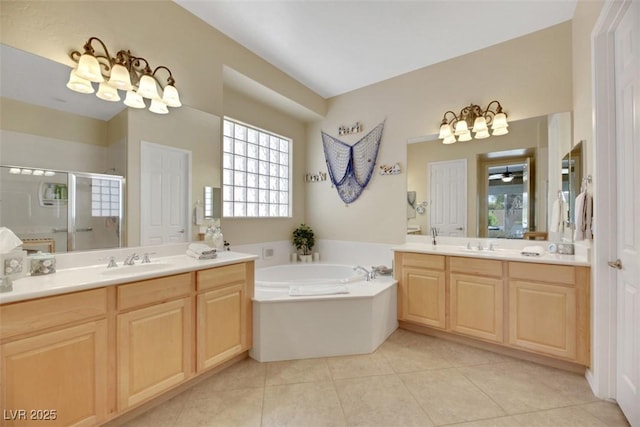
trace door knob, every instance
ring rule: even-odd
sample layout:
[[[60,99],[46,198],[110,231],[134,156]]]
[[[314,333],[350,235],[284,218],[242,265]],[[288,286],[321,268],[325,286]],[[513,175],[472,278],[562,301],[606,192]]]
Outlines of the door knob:
[[[459,227],[455,229],[461,231],[465,229],[463,227]]]
[[[179,230],[178,233],[185,233],[185,230],[183,229],[181,230]]]
[[[615,261],[609,261],[608,264],[610,267],[618,269],[622,269],[622,263],[620,259],[618,259],[614,262]]]

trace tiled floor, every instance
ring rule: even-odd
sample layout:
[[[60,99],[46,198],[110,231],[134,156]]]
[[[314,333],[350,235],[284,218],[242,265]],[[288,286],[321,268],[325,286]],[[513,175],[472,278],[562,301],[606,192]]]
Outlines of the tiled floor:
[[[596,399],[583,376],[514,359],[443,340],[398,329],[375,353],[367,355],[261,363],[248,358],[128,423],[126,427],[275,426],[311,427],[316,426],[434,426],[455,424],[468,427],[555,426],[629,426],[617,405]]]

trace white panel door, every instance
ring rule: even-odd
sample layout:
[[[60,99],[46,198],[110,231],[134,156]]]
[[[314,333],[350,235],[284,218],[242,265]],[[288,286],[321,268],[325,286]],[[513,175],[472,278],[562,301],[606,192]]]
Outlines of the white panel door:
[[[619,258],[617,280],[617,358],[616,399],[632,426],[640,426],[640,3],[632,1],[615,32],[616,127],[617,195],[617,249]],[[595,228],[596,238],[599,229]]]
[[[430,196],[430,210],[429,223],[430,229],[436,227],[439,235],[450,236],[466,236],[467,195],[467,165],[466,158],[443,162],[433,162],[428,164]]]
[[[191,155],[188,151],[142,141],[141,146],[141,205],[140,209],[141,225],[141,245],[148,245],[181,242],[187,241],[190,235],[189,228],[190,184]]]

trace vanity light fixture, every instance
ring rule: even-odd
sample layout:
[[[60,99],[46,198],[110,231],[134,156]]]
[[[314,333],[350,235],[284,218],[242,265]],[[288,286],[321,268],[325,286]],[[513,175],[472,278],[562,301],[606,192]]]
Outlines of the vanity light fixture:
[[[494,136],[504,135],[508,133],[508,125],[506,113],[504,113],[501,104],[496,100],[490,102],[484,110],[480,106],[473,104],[463,108],[458,115],[451,111],[447,111],[444,115],[440,126],[439,139],[443,139],[443,144],[451,144],[457,141],[463,142],[470,141],[473,137],[471,131],[475,134],[475,139],[482,139],[490,137],[489,125]]]
[[[103,41],[96,37],[90,37],[83,47],[84,52],[74,51],[70,53],[71,59],[78,64],[71,72],[67,87],[72,90],[82,93],[92,93],[96,92],[96,96],[106,101],[117,102],[122,99],[118,91],[126,92],[123,103],[132,108],[146,108],[145,98],[150,100],[149,111],[159,114],[165,114],[169,112],[167,107],[178,107],[182,105],[175,85],[175,81],[169,68],[161,65],[153,69],[145,58],[135,56],[128,50],[119,50],[113,58]],[[164,72],[169,73],[164,86],[158,75]],[[96,53],[94,42],[102,49],[102,53]],[[98,83],[97,93],[92,83]]]

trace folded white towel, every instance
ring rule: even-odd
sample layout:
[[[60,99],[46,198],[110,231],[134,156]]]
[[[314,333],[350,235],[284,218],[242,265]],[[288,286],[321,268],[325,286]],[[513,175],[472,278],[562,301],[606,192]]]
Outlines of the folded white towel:
[[[199,243],[192,243],[188,246],[188,250],[199,255],[211,254],[216,252],[216,249],[212,248],[209,246],[205,244]]]
[[[537,246],[528,246],[522,249],[521,253],[522,255],[531,256],[539,256],[543,254],[544,252],[544,248],[536,245]]]
[[[213,259],[217,258],[217,254],[214,250],[212,253],[200,254],[199,254],[188,249],[186,252],[187,255],[194,258],[201,260],[209,259]]]
[[[325,295],[342,294],[346,294],[350,292],[346,286],[338,285],[304,285],[300,286],[289,286],[289,296],[304,296]]]

